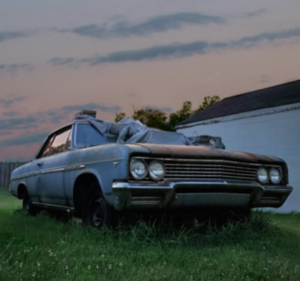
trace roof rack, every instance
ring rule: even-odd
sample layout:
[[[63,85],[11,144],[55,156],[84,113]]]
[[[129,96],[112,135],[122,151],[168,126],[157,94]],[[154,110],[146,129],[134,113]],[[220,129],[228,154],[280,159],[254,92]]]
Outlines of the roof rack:
[[[96,116],[97,112],[93,110],[81,110],[81,111],[75,114],[75,116],[86,115],[88,115],[94,118],[96,118]]]

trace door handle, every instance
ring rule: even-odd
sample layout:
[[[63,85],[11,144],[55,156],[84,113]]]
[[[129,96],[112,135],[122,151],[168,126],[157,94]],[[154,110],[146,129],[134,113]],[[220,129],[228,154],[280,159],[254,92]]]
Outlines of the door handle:
[[[37,164],[40,168],[43,164],[43,162],[37,162]]]

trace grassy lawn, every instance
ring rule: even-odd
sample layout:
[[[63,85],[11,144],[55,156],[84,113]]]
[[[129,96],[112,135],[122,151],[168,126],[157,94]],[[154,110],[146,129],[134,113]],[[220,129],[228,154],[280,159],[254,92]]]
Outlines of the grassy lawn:
[[[21,280],[172,280],[280,280],[300,280],[300,214],[279,215],[256,213],[250,221],[216,229],[211,227],[205,230],[200,226],[189,229],[177,229],[164,224],[152,225],[140,223],[133,227],[113,232],[108,230],[98,231],[83,228],[75,223],[59,221],[43,213],[35,217],[25,217],[20,210],[22,203],[10,195],[6,190],[0,189],[0,281]]]

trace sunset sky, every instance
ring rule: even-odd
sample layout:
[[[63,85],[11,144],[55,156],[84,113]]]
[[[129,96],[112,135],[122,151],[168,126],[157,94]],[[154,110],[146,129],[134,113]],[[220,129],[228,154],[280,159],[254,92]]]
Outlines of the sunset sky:
[[[116,113],[122,111],[132,115],[133,108],[148,107],[162,110],[168,113],[178,110],[187,99],[191,101],[196,109],[205,96],[218,95],[222,98],[294,80],[300,79],[300,0],[225,0],[208,1],[204,0],[126,0],[84,0],[53,0],[49,1],[31,0],[0,0],[0,161],[25,161],[31,159],[35,154],[45,136],[51,131],[69,122],[77,111],[85,108],[97,110],[97,118],[113,121]]]

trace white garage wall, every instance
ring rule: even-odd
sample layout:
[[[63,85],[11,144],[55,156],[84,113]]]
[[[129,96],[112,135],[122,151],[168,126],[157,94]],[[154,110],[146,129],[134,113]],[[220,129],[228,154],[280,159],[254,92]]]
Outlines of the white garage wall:
[[[251,152],[252,153],[277,156],[283,159],[287,162],[289,170],[289,183],[294,189],[292,193],[284,205],[278,211],[283,212],[300,211],[300,109],[293,110],[241,119],[239,119],[211,124],[203,125],[196,125],[192,127],[179,129],[178,131],[188,136],[205,135],[220,136],[227,150]]]

